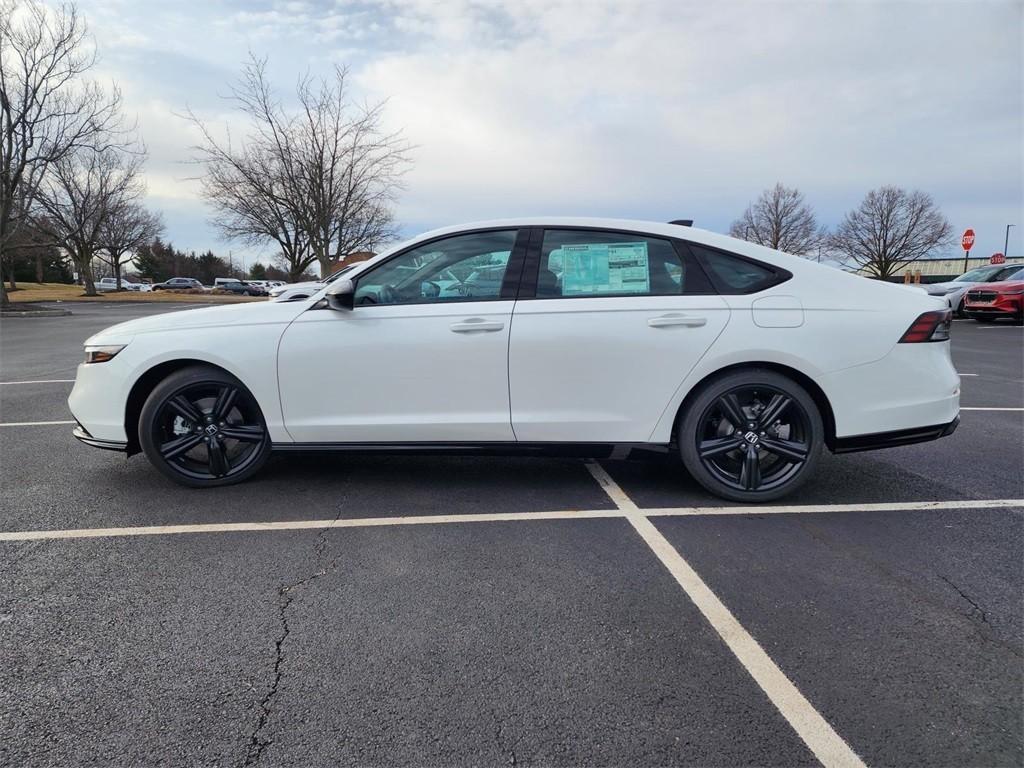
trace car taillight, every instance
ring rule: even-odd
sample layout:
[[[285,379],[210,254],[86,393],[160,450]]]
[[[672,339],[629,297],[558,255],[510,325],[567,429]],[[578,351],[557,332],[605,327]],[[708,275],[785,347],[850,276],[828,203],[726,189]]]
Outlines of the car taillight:
[[[901,338],[900,343],[936,342],[949,340],[952,317],[952,310],[948,309],[943,311],[932,311],[921,314],[907,330]]]

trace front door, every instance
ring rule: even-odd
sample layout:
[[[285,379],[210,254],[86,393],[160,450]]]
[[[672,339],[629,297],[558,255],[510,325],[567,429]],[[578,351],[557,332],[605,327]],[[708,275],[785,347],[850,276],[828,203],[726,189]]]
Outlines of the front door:
[[[300,315],[283,334],[278,356],[279,385],[286,429],[297,443],[403,443],[512,441],[508,386],[508,343],[523,242],[516,246],[517,230],[492,230],[449,236],[411,248],[357,276],[354,310],[312,309]]]

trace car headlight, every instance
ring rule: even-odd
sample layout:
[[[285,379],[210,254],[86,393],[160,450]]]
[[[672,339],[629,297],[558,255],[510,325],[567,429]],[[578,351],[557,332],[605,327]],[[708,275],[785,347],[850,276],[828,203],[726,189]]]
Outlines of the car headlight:
[[[85,348],[85,358],[84,362],[87,364],[107,362],[115,357],[126,345],[87,345]]]

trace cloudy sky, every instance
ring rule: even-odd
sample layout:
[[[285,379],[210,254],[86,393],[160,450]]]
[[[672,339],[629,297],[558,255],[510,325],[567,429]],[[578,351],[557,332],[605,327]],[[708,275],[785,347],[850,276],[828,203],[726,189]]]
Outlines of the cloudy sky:
[[[337,62],[349,65],[357,95],[371,101],[388,98],[386,122],[418,147],[396,212],[406,234],[452,223],[521,214],[622,216],[660,220],[691,216],[701,226],[722,232],[760,190],[779,181],[800,188],[830,227],[871,188],[889,183],[931,193],[957,230],[975,228],[977,256],[1002,250],[1005,225],[1012,222],[1010,254],[1023,253],[1022,126],[1024,2],[738,2],[506,0],[502,2],[402,0],[261,0],[79,0],[102,55],[100,76],[117,82],[151,152],[147,172],[151,204],[164,212],[170,240],[183,249],[242,250],[218,240],[187,163],[195,135],[179,114],[187,108],[220,125],[235,121],[222,95],[250,52],[268,56],[273,79],[286,92],[302,72],[325,73]]]

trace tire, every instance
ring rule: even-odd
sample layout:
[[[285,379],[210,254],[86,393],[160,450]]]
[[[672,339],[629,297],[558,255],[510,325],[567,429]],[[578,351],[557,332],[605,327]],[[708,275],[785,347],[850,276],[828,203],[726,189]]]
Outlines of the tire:
[[[954,315],[958,318],[966,318],[965,308],[964,303],[965,305],[964,299],[961,299],[958,304],[958,305],[954,311]]]
[[[817,406],[805,389],[788,377],[764,368],[750,368],[727,373],[703,385],[686,405],[677,422],[677,442],[685,469],[706,489],[719,497],[739,502],[752,503],[772,501],[792,493],[814,473],[824,442],[824,426]]]
[[[143,405],[138,426],[140,444],[149,461],[167,477],[182,485],[198,488],[225,486],[246,480],[260,470],[270,454],[271,442],[263,416],[255,399],[240,381],[223,370],[206,366],[192,366],[174,372],[156,386]]]

